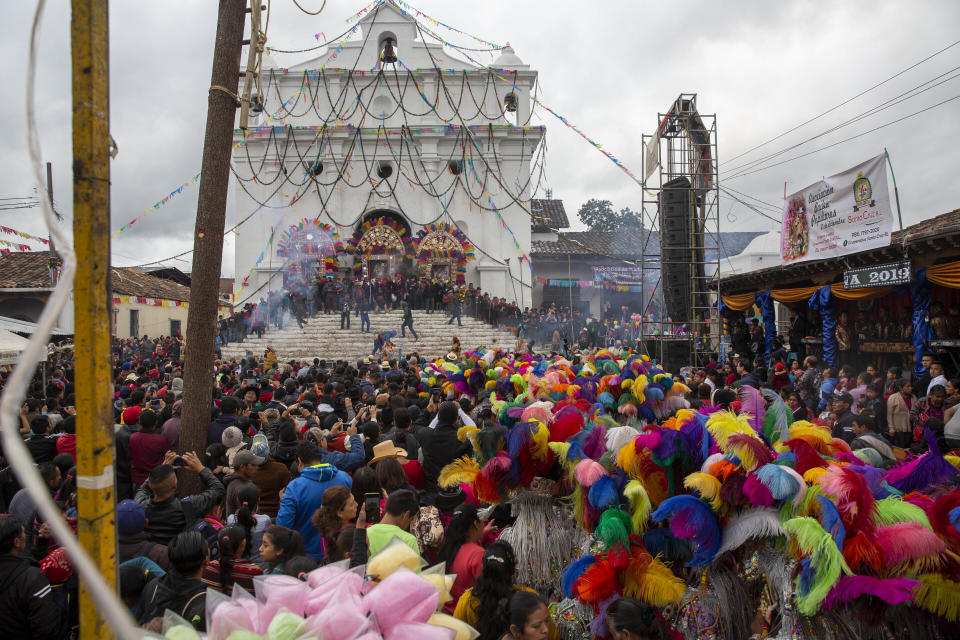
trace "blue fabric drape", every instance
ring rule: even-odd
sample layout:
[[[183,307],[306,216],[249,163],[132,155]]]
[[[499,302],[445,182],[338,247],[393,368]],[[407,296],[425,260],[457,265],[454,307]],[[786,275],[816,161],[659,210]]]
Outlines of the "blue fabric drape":
[[[774,305],[774,301],[769,290],[759,292],[755,294],[755,302],[761,312],[764,327],[765,343],[765,359],[769,367],[770,355],[772,351],[772,344],[776,334],[776,326]]]
[[[916,271],[914,280],[908,285],[912,306],[913,335],[912,342],[915,349],[915,373],[919,376],[923,374],[923,368],[921,364],[922,355],[928,350],[930,340],[934,339],[934,333],[930,323],[931,285],[926,278],[926,269],[922,268]]]
[[[809,300],[810,307],[819,312],[821,318],[823,346],[823,360],[830,366],[837,366],[837,347],[835,331],[836,325],[836,317],[831,304],[831,287],[827,285],[817,290]]]

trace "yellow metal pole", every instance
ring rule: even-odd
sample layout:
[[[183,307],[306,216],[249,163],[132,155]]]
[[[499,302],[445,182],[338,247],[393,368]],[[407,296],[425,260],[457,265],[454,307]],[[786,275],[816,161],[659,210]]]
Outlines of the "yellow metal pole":
[[[71,42],[73,115],[74,242],[78,266],[74,286],[75,348],[79,539],[111,586],[116,586],[116,557],[114,472],[113,467],[113,416],[111,402],[111,307],[109,291],[110,265],[110,192],[108,22],[107,0],[72,0]],[[82,640],[108,638],[110,631],[81,582],[80,605],[80,636]]]

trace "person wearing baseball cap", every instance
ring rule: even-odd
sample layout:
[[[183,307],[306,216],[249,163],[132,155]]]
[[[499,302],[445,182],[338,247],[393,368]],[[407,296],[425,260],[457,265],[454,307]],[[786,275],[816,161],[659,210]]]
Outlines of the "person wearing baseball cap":
[[[837,416],[837,420],[832,429],[832,436],[836,438],[841,438],[849,444],[856,436],[853,431],[853,421],[855,416],[851,409],[853,402],[853,398],[851,394],[847,392],[842,392],[833,394],[833,409]]]
[[[119,502],[116,509],[116,525],[118,537],[118,563],[123,563],[136,557],[147,557],[167,572],[171,569],[166,546],[150,541],[148,536],[144,531],[147,521],[144,507],[132,499],[126,499]]]
[[[226,515],[234,514],[240,506],[241,502],[238,497],[238,493],[243,487],[254,484],[251,480],[261,465],[267,460],[263,457],[258,456],[248,449],[242,449],[236,453],[233,459],[234,474],[223,481],[227,487],[226,502]]]

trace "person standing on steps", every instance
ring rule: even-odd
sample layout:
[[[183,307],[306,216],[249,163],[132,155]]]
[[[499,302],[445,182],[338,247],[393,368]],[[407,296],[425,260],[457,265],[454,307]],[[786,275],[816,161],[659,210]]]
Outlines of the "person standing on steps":
[[[341,290],[340,295],[340,308],[341,312],[340,325],[340,329],[350,329],[351,299],[345,290]]]
[[[370,318],[369,314],[371,305],[371,297],[369,288],[365,288],[361,293],[358,305],[360,320],[360,327],[361,333],[370,333]]]
[[[444,300],[448,305],[448,309],[450,316],[447,324],[450,325],[456,319],[458,326],[462,326],[461,317],[459,293],[456,289],[451,289],[444,298]]]
[[[404,298],[402,302],[402,313],[401,336],[405,338],[405,332],[408,327],[413,335],[414,340],[419,340],[418,335],[413,326],[413,316],[412,311],[408,303],[407,298]]]

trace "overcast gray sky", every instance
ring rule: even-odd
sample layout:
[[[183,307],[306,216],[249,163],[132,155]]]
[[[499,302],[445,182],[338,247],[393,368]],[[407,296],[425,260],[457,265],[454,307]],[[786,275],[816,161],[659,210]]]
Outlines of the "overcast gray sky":
[[[786,184],[788,193],[889,149],[897,176],[905,225],[960,207],[960,98],[831,149],[753,174],[725,181],[737,165],[806,140],[941,75],[939,86],[784,154],[782,160],[831,144],[960,95],[960,44],[816,121],[738,160],[729,159],[823,112],[960,39],[960,4],[954,0],[789,1],[780,3],[733,1],[621,2],[417,0],[413,5],[431,16],[490,41],[511,43],[520,57],[540,73],[544,101],[640,174],[643,133],[652,133],[658,117],[681,92],[696,92],[701,113],[717,113],[722,184],[779,206]],[[150,3],[116,0],[111,3],[111,131],[121,151],[112,166],[112,228],[119,228],[196,173],[200,165],[217,6],[214,0]],[[38,87],[38,115],[45,158],[54,164],[55,194],[59,209],[72,221],[69,2],[50,2],[43,22]],[[641,189],[609,161],[549,114],[541,115],[548,128],[547,178],[555,197],[563,198],[569,217],[590,197],[610,199],[616,207],[640,208]],[[0,54],[7,64],[7,98],[0,102],[0,120],[6,123],[6,139],[0,149],[0,198],[27,196],[32,190],[24,131],[24,81],[32,1],[5,2]],[[114,239],[113,264],[128,265],[164,258],[190,248],[197,194],[197,184]],[[333,36],[347,28],[345,19],[365,5],[362,1],[329,0],[321,16],[304,16],[290,0],[274,0],[268,44],[293,50],[314,45],[316,32]],[[777,225],[723,196],[721,230],[771,229]],[[38,235],[46,234],[38,208],[0,213],[0,224]],[[276,54],[279,63],[288,67],[312,56]],[[233,275],[233,244],[225,248],[224,275]],[[301,0],[301,6],[318,8],[323,0]],[[450,40],[471,47],[476,43],[459,35]],[[168,263],[189,270],[189,257]],[[235,219],[231,198],[227,223]]]

